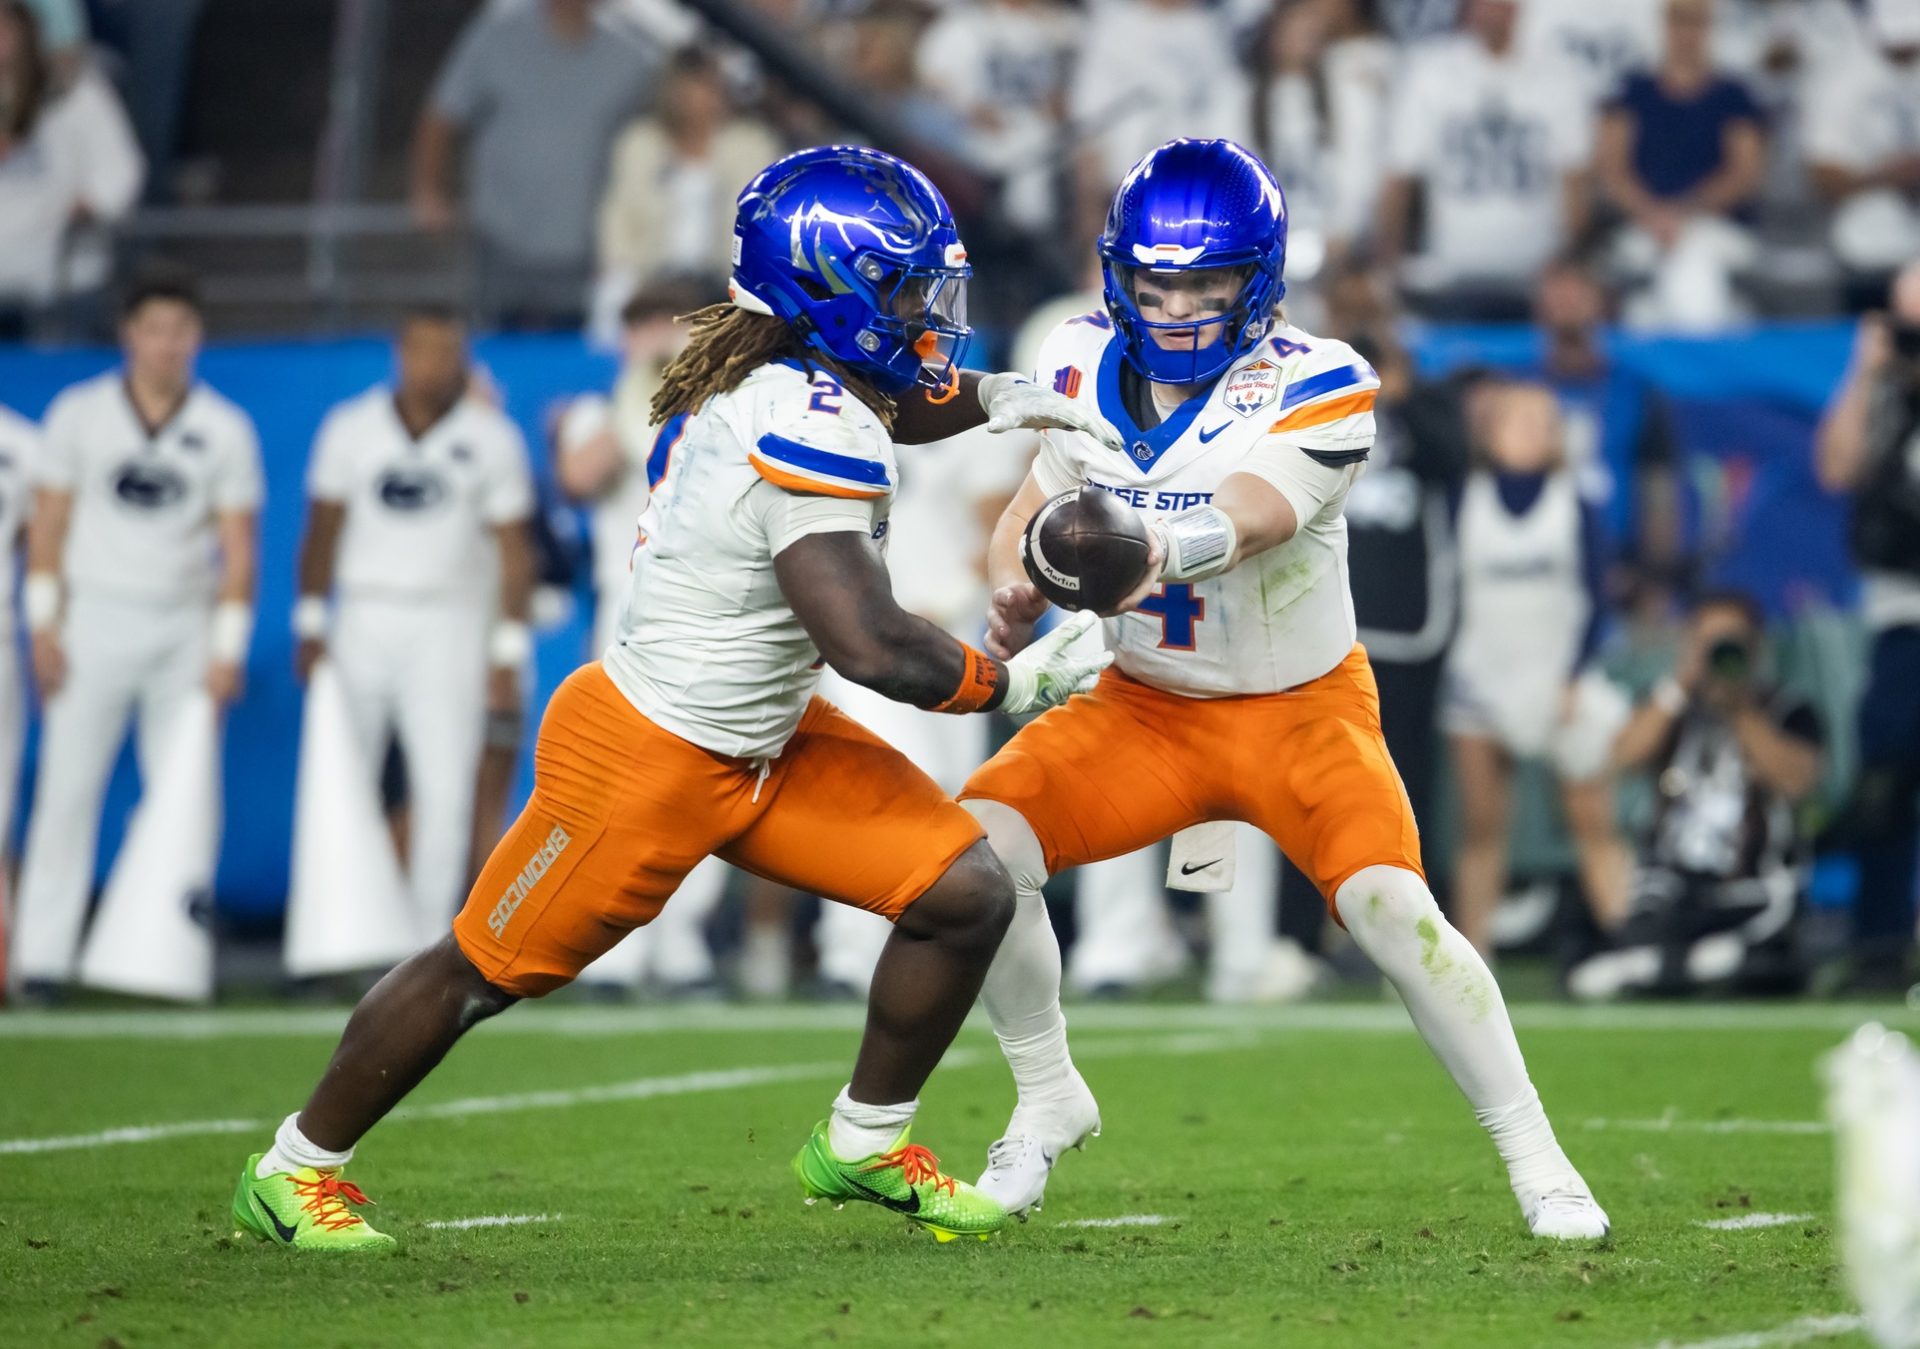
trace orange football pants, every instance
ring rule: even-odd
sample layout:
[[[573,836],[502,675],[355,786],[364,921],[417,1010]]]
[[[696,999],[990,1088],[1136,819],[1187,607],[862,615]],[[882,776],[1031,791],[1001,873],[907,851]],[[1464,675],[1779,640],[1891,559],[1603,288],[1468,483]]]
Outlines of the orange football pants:
[[[1042,846],[1049,873],[1134,851],[1196,823],[1227,819],[1245,821],[1266,832],[1317,886],[1330,906],[1340,884],[1369,865],[1395,865],[1422,875],[1418,834],[1409,800],[1381,736],[1377,688],[1363,647],[1356,645],[1339,666],[1320,678],[1281,693],[1202,699],[1165,692],[1109,668],[1092,691],[1032,721],[969,780],[959,797],[989,799],[1014,808],[1029,822]]]
[[[563,985],[633,929],[652,921],[692,867],[709,854],[785,885],[895,918],[983,835],[978,823],[903,755],[823,700],[814,698],[792,738],[762,776],[755,762],[710,753],[656,725],[634,707],[597,663],[571,674],[549,704],[537,741],[535,789],[526,806],[494,850],[453,926],[457,944],[490,983],[520,996],[538,996]]]

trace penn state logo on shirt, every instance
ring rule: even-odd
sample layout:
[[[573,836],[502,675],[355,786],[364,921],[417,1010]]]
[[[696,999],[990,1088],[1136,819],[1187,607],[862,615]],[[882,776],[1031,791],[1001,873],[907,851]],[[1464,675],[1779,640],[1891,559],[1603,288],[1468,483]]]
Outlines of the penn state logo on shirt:
[[[166,464],[149,460],[133,460],[123,465],[114,477],[113,489],[119,500],[127,505],[140,510],[159,510],[174,505],[187,495],[188,485],[183,476]]]
[[[406,467],[388,470],[377,481],[376,492],[382,504],[391,509],[402,511],[420,511],[430,509],[440,504],[448,494],[447,484],[440,474],[423,467]]]
[[[1262,359],[1231,373],[1228,377],[1223,393],[1223,403],[1237,414],[1246,417],[1273,403],[1278,395],[1280,373],[1278,367],[1269,361]]]

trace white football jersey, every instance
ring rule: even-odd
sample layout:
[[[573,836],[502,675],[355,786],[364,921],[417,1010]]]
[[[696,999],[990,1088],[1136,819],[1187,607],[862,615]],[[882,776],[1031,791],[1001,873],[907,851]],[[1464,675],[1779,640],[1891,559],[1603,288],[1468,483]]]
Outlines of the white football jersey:
[[[1356,640],[1342,505],[1372,443],[1377,374],[1349,345],[1280,324],[1213,383],[1152,429],[1142,430],[1130,415],[1122,394],[1123,345],[1104,314],[1088,314],[1062,324],[1042,347],[1035,378],[1079,401],[1091,403],[1121,431],[1129,448],[1117,454],[1083,433],[1050,432],[1032,472],[1049,497],[1086,481],[1113,492],[1151,518],[1206,504],[1229,474],[1254,473],[1287,497],[1300,523],[1293,539],[1209,580],[1163,586],[1136,611],[1104,622],[1119,670],[1158,688],[1196,698],[1271,693],[1301,685],[1328,673],[1346,657]]]
[[[347,510],[337,553],[336,584],[343,595],[372,594],[394,597],[478,596],[492,571],[491,527],[527,518],[534,505],[525,441],[514,423],[495,408],[464,398],[416,440],[399,417],[392,390],[382,385],[334,407],[320,426],[308,471],[308,492],[313,499],[343,504]]]
[[[674,734],[720,755],[756,759],[776,757],[797,726],[821,676],[822,658],[774,578],[773,557],[811,533],[859,530],[883,542],[897,474],[892,441],[878,417],[825,371],[785,361],[763,365],[732,391],[711,397],[694,416],[670,418],[657,435],[664,480],[642,519],[621,635],[602,662],[613,680],[644,715]]]
[[[121,372],[116,370],[71,386],[55,399],[44,422],[44,448],[34,474],[35,485],[72,495],[73,502],[62,567],[69,585],[164,601],[211,599],[216,586],[216,514],[258,511],[264,493],[258,436],[247,414],[204,384],[193,384],[180,408],[161,427],[148,427],[135,408]]]
[[[0,607],[4,607],[4,618],[0,618],[0,626],[10,626],[15,585],[17,545],[21,529],[31,515],[33,470],[41,452],[39,427],[27,419],[0,405]]]

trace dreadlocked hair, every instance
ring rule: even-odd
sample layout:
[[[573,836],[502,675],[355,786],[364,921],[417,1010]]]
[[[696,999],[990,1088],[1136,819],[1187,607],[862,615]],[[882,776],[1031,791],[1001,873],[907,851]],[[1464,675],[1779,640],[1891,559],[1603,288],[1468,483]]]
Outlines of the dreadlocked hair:
[[[688,346],[667,366],[650,408],[656,426],[673,416],[694,413],[710,396],[733,390],[757,368],[786,357],[827,370],[891,429],[896,411],[895,401],[842,363],[809,348],[783,319],[751,312],[720,302],[679,318],[691,328]]]

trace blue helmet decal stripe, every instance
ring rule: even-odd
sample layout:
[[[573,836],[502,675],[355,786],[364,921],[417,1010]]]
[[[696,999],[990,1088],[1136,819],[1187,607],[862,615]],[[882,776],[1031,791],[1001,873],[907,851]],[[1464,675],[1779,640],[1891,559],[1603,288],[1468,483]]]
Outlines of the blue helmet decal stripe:
[[[1373,378],[1372,372],[1352,364],[1312,376],[1288,385],[1280,400],[1278,411],[1285,411],[1308,401],[1342,390],[1359,386]]]
[[[839,454],[771,433],[765,433],[757,441],[756,450],[763,457],[789,467],[814,475],[869,487],[891,488],[892,484],[884,462]]]

